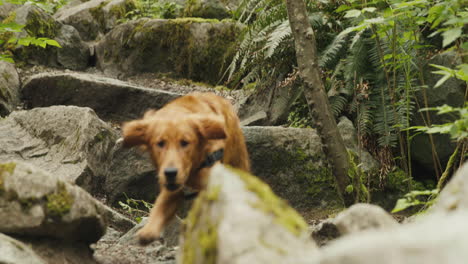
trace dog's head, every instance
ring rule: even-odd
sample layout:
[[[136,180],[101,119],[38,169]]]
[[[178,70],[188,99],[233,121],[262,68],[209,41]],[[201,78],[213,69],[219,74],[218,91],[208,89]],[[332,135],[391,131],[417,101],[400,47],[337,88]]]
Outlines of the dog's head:
[[[128,147],[137,146],[142,146],[149,151],[152,159],[158,170],[159,182],[169,190],[174,191],[178,190],[183,187],[189,176],[191,171],[198,168],[203,161],[205,147],[208,140],[221,139],[227,138],[226,137],[224,120],[214,115],[203,116],[194,114],[183,116],[158,116],[158,114],[147,114],[143,119],[131,121],[123,125],[124,146]]]

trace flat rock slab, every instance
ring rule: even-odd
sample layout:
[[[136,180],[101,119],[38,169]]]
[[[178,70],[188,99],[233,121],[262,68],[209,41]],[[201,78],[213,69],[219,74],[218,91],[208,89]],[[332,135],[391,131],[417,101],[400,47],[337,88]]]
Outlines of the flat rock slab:
[[[35,75],[26,81],[22,89],[22,97],[27,103],[27,107],[39,107],[57,105],[71,105],[89,107],[93,109],[101,118],[122,121],[141,117],[146,110],[150,108],[160,108],[168,102],[180,96],[179,94],[134,86],[118,80],[104,77],[99,77],[90,74],[74,73],[48,73]]]
[[[118,137],[111,127],[97,117],[92,109],[72,106],[54,106],[46,108],[37,108],[27,111],[18,111],[11,114],[6,119],[0,119],[0,161],[15,160],[26,161],[51,173],[62,176],[64,180],[78,184],[90,192],[99,187],[100,176],[104,177],[109,160],[109,154],[115,141]]]
[[[79,241],[91,243],[97,241],[105,232],[106,227],[104,213],[100,211],[95,199],[85,191],[78,187],[65,181],[57,174],[51,174],[27,163],[19,162],[0,163],[0,232],[7,234],[37,236],[57,238],[69,241]]]

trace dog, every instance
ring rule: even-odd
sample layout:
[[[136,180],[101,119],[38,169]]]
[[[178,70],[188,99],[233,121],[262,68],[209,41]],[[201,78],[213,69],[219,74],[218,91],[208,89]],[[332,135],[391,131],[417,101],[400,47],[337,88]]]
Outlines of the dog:
[[[210,169],[215,163],[220,162],[245,171],[250,172],[249,159],[244,137],[240,125],[239,119],[229,101],[212,93],[191,93],[173,100],[160,109],[147,111],[141,119],[124,123],[122,128],[123,136],[123,147],[130,147],[139,146],[148,151],[156,169],[160,188],[160,192],[150,213],[147,224],[136,234],[140,244],[145,245],[159,238],[160,234],[164,227],[174,216],[178,206],[184,198],[184,189],[188,188],[197,191],[203,190],[206,186]]]

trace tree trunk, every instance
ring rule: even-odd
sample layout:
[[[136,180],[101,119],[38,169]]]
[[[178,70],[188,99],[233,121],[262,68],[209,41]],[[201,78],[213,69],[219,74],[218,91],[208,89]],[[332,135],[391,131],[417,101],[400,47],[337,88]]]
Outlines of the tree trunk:
[[[304,0],[286,0],[287,11],[295,43],[296,56],[299,68],[299,73],[305,83],[304,92],[310,112],[317,128],[323,144],[325,152],[331,164],[333,173],[335,177],[338,191],[342,197],[346,206],[351,205],[354,201],[353,194],[345,191],[346,188],[351,182],[347,172],[350,167],[347,151],[342,138],[338,130],[321,78],[318,63],[315,38],[314,33],[309,22]]]

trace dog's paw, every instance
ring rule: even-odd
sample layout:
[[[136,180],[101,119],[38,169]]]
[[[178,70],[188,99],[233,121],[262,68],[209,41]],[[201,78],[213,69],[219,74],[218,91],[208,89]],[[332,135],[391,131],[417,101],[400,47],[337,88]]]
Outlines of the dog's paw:
[[[161,239],[159,232],[154,232],[156,231],[146,228],[142,228],[142,229],[138,231],[136,235],[139,243],[140,245],[145,246],[153,242],[153,241]]]

